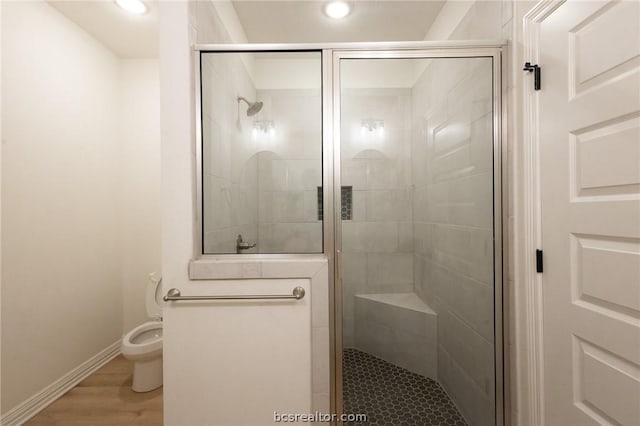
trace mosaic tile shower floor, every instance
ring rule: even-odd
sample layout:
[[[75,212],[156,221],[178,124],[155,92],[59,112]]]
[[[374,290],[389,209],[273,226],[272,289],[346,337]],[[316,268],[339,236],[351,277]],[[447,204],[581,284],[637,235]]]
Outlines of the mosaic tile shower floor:
[[[343,391],[345,413],[365,413],[368,418],[367,422],[349,422],[344,424],[352,426],[359,425],[384,426],[444,425],[467,426],[464,420],[440,385],[435,381],[396,366],[381,359],[355,349],[344,349],[344,370]]]

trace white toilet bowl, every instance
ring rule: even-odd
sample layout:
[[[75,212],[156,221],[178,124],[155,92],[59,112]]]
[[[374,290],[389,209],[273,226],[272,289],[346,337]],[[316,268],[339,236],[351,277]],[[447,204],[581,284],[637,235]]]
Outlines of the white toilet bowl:
[[[150,278],[147,288],[147,313],[152,320],[144,323],[135,328],[125,335],[122,340],[121,351],[124,357],[133,361],[134,365],[132,390],[136,392],[147,392],[162,386],[163,382],[162,371],[163,367],[162,358],[162,322],[160,300],[161,302],[161,279],[157,280]]]

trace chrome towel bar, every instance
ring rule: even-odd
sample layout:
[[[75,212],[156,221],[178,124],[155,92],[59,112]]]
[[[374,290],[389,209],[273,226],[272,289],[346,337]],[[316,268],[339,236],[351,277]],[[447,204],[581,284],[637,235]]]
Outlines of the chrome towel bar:
[[[298,286],[293,289],[292,294],[288,295],[231,295],[209,296],[182,296],[180,290],[176,288],[171,288],[163,298],[164,301],[183,301],[206,300],[249,300],[272,299],[290,299],[301,300],[305,295],[305,288]]]

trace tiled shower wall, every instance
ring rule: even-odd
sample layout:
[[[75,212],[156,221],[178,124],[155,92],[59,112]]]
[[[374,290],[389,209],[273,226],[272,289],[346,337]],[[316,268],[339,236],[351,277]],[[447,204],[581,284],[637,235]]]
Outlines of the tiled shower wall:
[[[203,71],[202,88],[203,110],[203,158],[204,250],[209,253],[235,253],[237,235],[242,234],[245,241],[256,241],[258,234],[257,201],[258,165],[254,143],[251,136],[252,122],[246,115],[246,104],[238,104],[237,99],[239,95],[251,99],[255,98],[255,89],[243,62],[239,55],[205,55],[202,64]]]
[[[342,125],[341,178],[343,186],[351,186],[353,191],[352,221],[343,221],[342,232],[343,264],[343,338],[345,347],[354,347],[354,294],[411,292],[413,287],[412,222],[411,178],[410,168],[411,142],[410,134],[411,106],[410,89],[345,89],[342,94]],[[362,119],[384,120],[384,137],[376,131],[361,130]]]
[[[435,59],[425,70],[412,90],[413,133],[414,231],[414,250],[415,292],[438,313],[438,378],[467,420],[478,425],[492,424],[494,416],[493,299],[493,274],[492,229],[493,225],[492,132],[492,64],[488,58]]]
[[[318,219],[318,209],[317,188],[322,185],[322,145],[321,94],[319,89],[278,90],[258,90],[256,97],[265,104],[255,120],[272,120],[274,125],[274,134],[259,132],[255,135],[256,151],[258,151],[258,245],[261,253],[322,253],[322,221]]]

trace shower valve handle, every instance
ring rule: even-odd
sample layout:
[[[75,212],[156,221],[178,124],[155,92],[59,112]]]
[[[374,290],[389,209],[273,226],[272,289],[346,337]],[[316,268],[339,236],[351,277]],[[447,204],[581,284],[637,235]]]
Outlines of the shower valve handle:
[[[236,245],[237,253],[240,254],[243,250],[247,250],[255,247],[257,243],[245,242],[244,242],[241,234],[239,234],[237,238]]]

